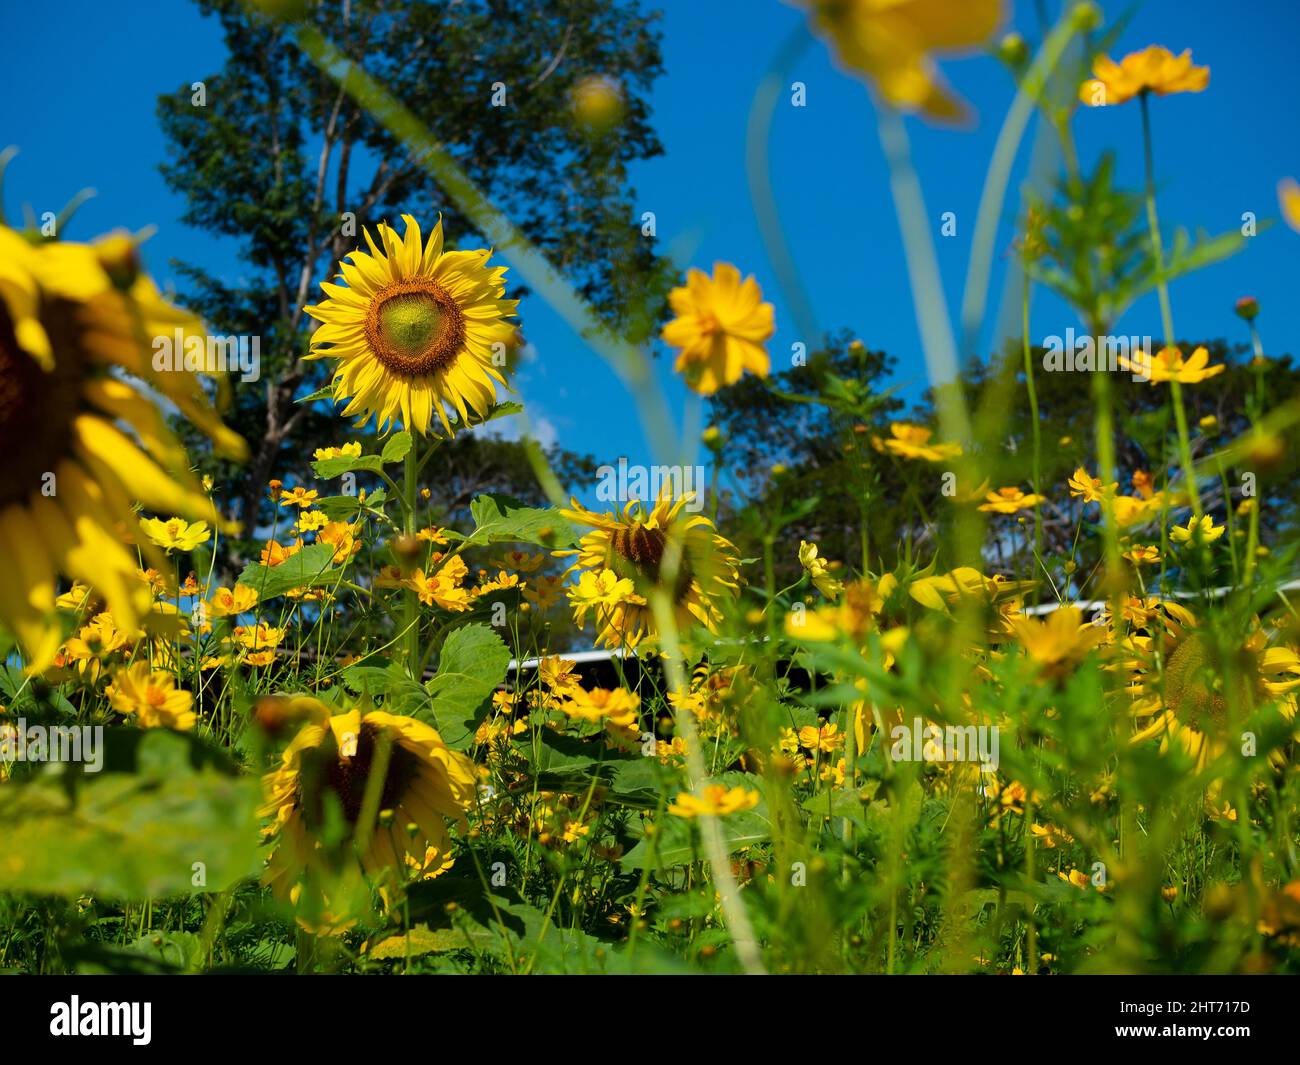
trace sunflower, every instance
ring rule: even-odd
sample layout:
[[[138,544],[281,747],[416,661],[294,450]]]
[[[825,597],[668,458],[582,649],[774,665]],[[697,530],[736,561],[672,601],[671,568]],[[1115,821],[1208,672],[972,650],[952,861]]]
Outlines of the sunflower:
[[[637,499],[628,503],[620,513],[595,514],[573,500],[563,516],[591,530],[582,536],[577,549],[555,553],[559,557],[576,557],[565,576],[579,574],[579,588],[594,581],[610,584],[610,594],[599,600],[574,599],[575,621],[582,626],[587,610],[594,609],[600,645],[633,647],[656,630],[646,596],[657,583],[670,543],[681,549],[672,594],[678,627],[682,631],[697,623],[714,632],[722,618],[720,604],[736,595],[739,580],[738,561],[734,546],[717,532],[714,523],[704,515],[684,515],[691,492],[675,500],[666,486],[650,509]]]
[[[496,400],[496,384],[506,385],[500,354],[515,341],[515,327],[504,319],[514,315],[519,301],[503,299],[505,267],[487,267],[490,250],[444,251],[441,220],[425,242],[416,219],[404,214],[405,236],[383,223],[377,227],[380,245],[363,229],[370,252],[354,251],[340,267],[345,286],[322,281],[325,300],[304,310],[322,323],[313,335],[309,359],[335,358],[332,383],[335,399],[350,401],[343,414],[358,415],[361,426],[373,415],[381,432],[398,421],[407,429],[427,436],[435,414],[449,436],[454,432],[445,405],[453,405],[464,428],[472,413],[484,417]]]
[[[1274,703],[1285,721],[1293,721],[1297,710],[1295,690],[1300,687],[1300,656],[1291,647],[1270,644],[1265,630],[1257,626],[1241,643],[1228,663],[1220,660],[1190,610],[1164,601],[1142,626],[1149,635],[1132,636],[1127,646],[1136,653],[1125,663],[1130,672],[1131,713],[1138,725],[1132,743],[1160,738],[1162,751],[1177,742],[1195,761],[1198,772],[1230,746],[1230,710],[1243,719],[1258,706]],[[1272,752],[1269,759],[1277,765],[1281,754]]]
[[[274,819],[269,831],[277,840],[264,877],[280,897],[289,897],[306,868],[314,863],[330,807],[334,805],[355,841],[371,775],[387,755],[383,780],[378,786],[376,818],[360,865],[372,876],[413,867],[427,877],[451,867],[451,841],[445,819],[465,824],[465,813],[473,799],[477,777],[470,759],[450,749],[435,729],[414,719],[376,710],[364,713],[358,708],[331,716],[330,709],[315,699],[303,696],[290,699],[284,709],[285,718],[307,720],[285,751],[280,766],[263,778],[266,801],[260,814]]]
[[[973,51],[987,41],[1007,15],[1001,0],[807,0],[791,0],[796,5],[807,9],[814,33],[829,40],[841,65],[866,77],[889,104],[907,113],[919,112],[934,119],[951,120],[965,116],[964,104],[948,90],[930,53]]]
[[[25,651],[29,671],[40,671],[54,660],[61,637],[55,613],[56,583],[61,574],[92,585],[124,628],[135,628],[150,606],[149,588],[138,580],[139,560],[129,544],[137,526],[131,512],[137,503],[162,512],[217,520],[212,506],[188,471],[185,453],[167,426],[159,406],[130,378],[143,379],[233,458],[242,457],[245,444],[218,422],[196,373],[153,370],[151,351],[159,337],[182,344],[205,343],[200,321],[165,302],[151,280],[139,271],[134,240],[113,236],[93,245],[62,243],[33,244],[13,230],[0,225],[0,451],[6,458],[0,473],[0,556],[6,561],[0,587],[0,623],[14,631]],[[159,569],[168,568],[156,547],[146,541],[137,546],[150,564]]]

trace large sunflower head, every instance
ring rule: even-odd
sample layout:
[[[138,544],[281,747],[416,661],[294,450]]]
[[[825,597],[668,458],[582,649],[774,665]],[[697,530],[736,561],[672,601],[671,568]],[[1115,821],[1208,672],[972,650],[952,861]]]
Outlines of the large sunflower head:
[[[226,455],[242,457],[244,442],[220,425],[196,373],[180,369],[154,370],[152,353],[158,337],[182,344],[205,337],[199,320],[167,303],[149,278],[139,271],[134,240],[117,235],[94,245],[63,243],[36,244],[0,225],[0,455],[0,557],[5,560],[4,580],[0,580],[0,623],[16,633],[33,672],[52,663],[62,635],[55,616],[56,583],[62,574],[93,586],[123,627],[134,628],[150,607],[149,588],[138,579],[139,561],[131,544],[136,504],[171,514],[218,520],[189,471],[185,456],[144,382],[208,435]],[[165,569],[162,555],[145,541],[137,546],[150,564]]]
[[[1149,638],[1138,637],[1131,645],[1139,652],[1129,663],[1133,714],[1139,725],[1133,743],[1160,737],[1163,747],[1175,741],[1195,759],[1198,771],[1227,748],[1233,737],[1228,733],[1234,719],[1242,721],[1257,708],[1273,703],[1286,721],[1295,719],[1297,707],[1294,691],[1300,687],[1300,657],[1292,647],[1271,644],[1267,632],[1257,625],[1244,640],[1225,653],[1183,607],[1169,615],[1170,604],[1165,604],[1166,620]],[[1278,752],[1272,752],[1269,759],[1278,765]]]
[[[667,582],[672,572],[671,591],[679,627],[684,629],[697,622],[713,632],[722,619],[721,604],[735,595],[739,583],[738,561],[734,546],[717,532],[714,523],[704,515],[686,513],[690,494],[675,499],[667,485],[651,508],[636,499],[626,504],[621,512],[593,513],[573,500],[563,515],[589,531],[582,536],[577,549],[556,553],[574,559],[566,575],[608,574],[607,584],[628,589],[627,594],[608,596],[606,602],[597,605],[598,642],[608,646],[624,645],[632,648],[655,629],[652,612],[646,598],[651,588]],[[575,599],[575,615],[580,625],[585,614]]]
[[[410,431],[428,434],[435,416],[449,436],[454,431],[446,409],[449,404],[459,416],[459,428],[488,413],[496,399],[496,384],[506,385],[503,355],[516,340],[516,328],[505,319],[515,314],[518,301],[503,298],[505,267],[488,267],[489,250],[444,251],[441,220],[425,242],[416,219],[404,214],[406,230],[402,238],[387,224],[377,226],[379,244],[363,230],[370,252],[356,251],[340,264],[342,285],[321,282],[327,299],[304,310],[322,323],[313,336],[309,358],[337,360],[332,374],[335,400],[349,400],[343,414],[359,416],[363,425],[373,415],[381,431],[398,421]]]
[[[445,819],[463,822],[474,795],[476,777],[473,762],[448,747],[437,731],[417,720],[376,710],[334,714],[315,698],[299,697],[290,700],[284,716],[307,721],[285,750],[279,768],[263,777],[266,800],[261,815],[273,818],[270,831],[278,838],[265,877],[281,897],[288,897],[301,875],[317,859],[327,818],[341,815],[351,841],[369,835],[360,864],[373,877],[402,876],[410,869],[427,876],[439,873],[451,865],[451,841]],[[359,828],[370,787],[376,788],[373,821],[364,831]]]

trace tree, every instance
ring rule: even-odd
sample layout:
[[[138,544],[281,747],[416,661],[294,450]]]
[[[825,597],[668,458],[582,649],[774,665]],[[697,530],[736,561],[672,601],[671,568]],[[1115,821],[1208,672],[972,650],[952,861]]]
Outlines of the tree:
[[[251,9],[239,0],[198,0],[201,10],[219,18],[229,56],[221,71],[160,98],[158,111],[170,158],[161,168],[168,185],[186,198],[185,223],[236,240],[244,263],[239,282],[227,283],[195,264],[177,264],[190,286],[185,299],[218,333],[260,337],[261,380],[236,386],[226,420],[251,443],[252,459],[237,475],[241,486],[239,513],[248,536],[258,526],[269,477],[306,474],[313,447],[338,442],[340,426],[329,404],[296,402],[325,384],[325,366],[303,360],[312,323],[301,308],[318,296],[317,282],[336,274],[339,260],[361,243],[361,227],[408,212],[427,220],[442,215],[449,246],[483,243],[404,147],[298,50],[292,25]],[[473,0],[449,5],[402,0],[314,0],[302,16],[409,107],[469,174],[601,312],[617,323],[627,305],[658,307],[671,279],[634,217],[626,166],[662,150],[648,122],[647,90],[661,71],[658,30],[634,0]],[[574,101],[593,77],[615,88],[622,116],[595,131],[573,119]],[[209,460],[208,467],[224,479],[237,474]]]

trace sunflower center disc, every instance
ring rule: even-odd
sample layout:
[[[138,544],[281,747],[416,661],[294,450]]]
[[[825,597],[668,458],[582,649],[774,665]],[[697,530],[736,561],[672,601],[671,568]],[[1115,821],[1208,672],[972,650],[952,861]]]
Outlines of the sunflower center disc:
[[[55,352],[55,369],[47,373],[18,345],[12,320],[4,303],[0,300],[0,453],[6,457],[0,469],[0,508],[24,501],[44,488],[57,465],[68,452],[68,437],[81,395],[78,339],[73,306],[57,304],[41,317]]]
[[[392,284],[372,300],[366,323],[367,340],[376,359],[393,373],[406,378],[427,375],[449,365],[465,345],[464,318],[455,301],[438,285],[429,279],[411,278]]]
[[[412,294],[397,297],[387,301],[380,310],[380,330],[385,340],[393,347],[411,356],[417,356],[425,351],[441,332],[443,314],[436,301],[422,294]]]

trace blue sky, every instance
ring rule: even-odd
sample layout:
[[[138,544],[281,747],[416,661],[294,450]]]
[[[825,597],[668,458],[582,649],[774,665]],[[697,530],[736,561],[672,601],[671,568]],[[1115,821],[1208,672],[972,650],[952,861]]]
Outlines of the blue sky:
[[[12,222],[27,202],[38,212],[58,209],[84,185],[99,190],[67,235],[81,240],[115,227],[160,227],[146,248],[148,265],[164,285],[171,279],[170,258],[197,260],[233,280],[241,268],[229,245],[179,224],[183,203],[165,188],[157,169],[165,148],[153,113],[156,96],[218,70],[224,54],[217,25],[186,0],[116,5],[89,0],[46,0],[12,7],[5,15],[11,47],[0,78],[10,105],[0,140],[21,147],[6,184],[5,209]],[[1116,53],[1160,42],[1212,68],[1208,91],[1153,101],[1161,218],[1167,238],[1176,224],[1217,233],[1240,226],[1243,211],[1276,218],[1276,181],[1300,173],[1294,54],[1300,28],[1300,6],[1288,0],[1223,5],[1222,0],[1151,0],[1139,5]],[[800,339],[761,242],[745,176],[745,129],[753,94],[776,51],[803,16],[778,0],[664,0],[663,11],[665,73],[652,96],[653,118],[667,153],[634,169],[637,212],[654,211],[661,239],[701,267],[723,258],[754,274],[777,309],[777,332],[771,344],[775,369],[788,365],[791,344]],[[778,106],[771,141],[774,186],[795,256],[821,329],[850,328],[868,344],[898,356],[897,383],[914,397],[926,380],[886,172],[867,89],[835,69],[820,42],[805,51],[792,76],[807,86],[807,107]],[[539,434],[607,462],[651,459],[621,382],[535,297],[521,308],[526,332],[536,351],[517,381]],[[951,313],[959,307],[979,195],[992,146],[1013,90],[998,62],[976,56],[944,63],[947,78],[979,115],[972,129],[956,130],[908,122],[931,221],[950,210],[957,215],[957,236],[935,240]],[[1254,238],[1237,258],[1179,282],[1173,288],[1174,317],[1180,337],[1245,339],[1232,304],[1243,293],[1259,297],[1265,348],[1274,354],[1294,349],[1300,311],[1294,292],[1300,237],[1280,224]],[[1142,180],[1139,112],[1136,105],[1081,113],[1074,124],[1082,163],[1089,168],[1105,147],[1119,149],[1121,181],[1136,187]],[[1067,307],[1039,298],[1030,329],[1035,341],[1078,325]],[[982,351],[998,339],[997,314],[1010,229],[1000,230]],[[1132,309],[1116,328],[1124,334],[1160,334],[1156,302],[1149,298]],[[664,356],[656,368],[679,420],[688,400]],[[1038,39],[1033,3],[1015,3],[1011,24]],[[1004,218],[1011,220],[1034,127],[1021,150]]]

